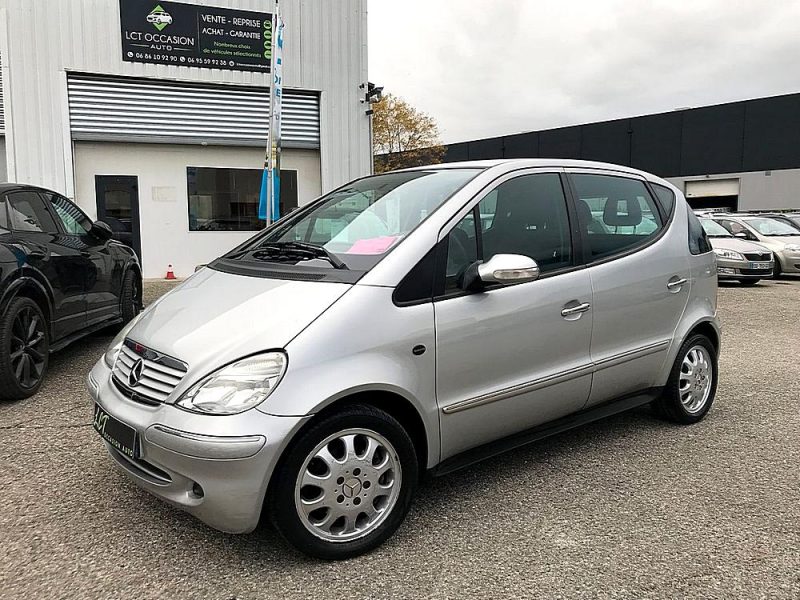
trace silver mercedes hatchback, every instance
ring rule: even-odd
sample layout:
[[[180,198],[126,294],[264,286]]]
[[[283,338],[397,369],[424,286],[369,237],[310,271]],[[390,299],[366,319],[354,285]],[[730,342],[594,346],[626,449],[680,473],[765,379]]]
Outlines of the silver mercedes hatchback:
[[[264,517],[295,547],[318,558],[341,559],[367,552],[391,536],[406,515],[422,474],[442,475],[481,459],[603,417],[650,403],[659,416],[684,424],[697,423],[710,409],[717,385],[720,330],[716,316],[716,258],[703,229],[678,189],[658,177],[616,165],[576,161],[529,159],[437,165],[382,174],[353,181],[289,215],[204,268],[139,314],[118,336],[87,377],[94,406],[94,425],[113,461],[139,486],[222,531],[251,532]]]

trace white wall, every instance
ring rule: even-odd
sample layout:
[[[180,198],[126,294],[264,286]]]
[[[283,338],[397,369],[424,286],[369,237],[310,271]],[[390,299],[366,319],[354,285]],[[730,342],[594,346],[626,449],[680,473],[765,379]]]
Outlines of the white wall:
[[[188,192],[186,166],[204,167],[263,168],[263,150],[251,148],[185,146],[156,144],[135,144],[79,142],[74,144],[76,201],[92,218],[96,217],[95,175],[138,175],[142,255],[145,278],[164,278],[168,264],[172,263],[177,277],[185,277],[193,272],[196,265],[206,263],[253,236],[256,232],[190,232],[188,220]],[[319,196],[322,190],[319,152],[312,150],[288,150],[282,152],[281,169],[298,171],[298,201],[302,206]]]
[[[267,86],[271,77],[267,74],[181,66],[132,63],[122,61],[119,0],[0,0],[0,53],[2,57],[7,132],[9,179],[36,184],[73,196],[73,159],[71,152],[66,84],[66,71],[191,81]],[[284,87],[321,92],[322,187],[327,190],[370,172],[369,120],[360,101],[364,92],[358,86],[367,81],[367,0],[281,0],[282,12],[286,24],[284,64]],[[269,12],[274,4],[265,0],[190,0],[192,4],[217,6]]]
[[[667,179],[681,190],[685,191],[685,182],[690,181],[729,179],[738,179],[740,183],[739,202],[738,209],[743,210],[776,209],[791,208],[800,209],[800,169],[785,169],[781,170],[721,174],[676,178]]]

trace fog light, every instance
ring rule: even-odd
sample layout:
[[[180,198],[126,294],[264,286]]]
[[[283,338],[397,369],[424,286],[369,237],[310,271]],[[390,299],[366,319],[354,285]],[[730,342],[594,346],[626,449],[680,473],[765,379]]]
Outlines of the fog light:
[[[195,482],[193,485],[192,489],[192,493],[195,497],[199,498],[203,498],[204,497],[204,493],[203,489],[199,484]]]
[[[736,270],[732,268],[718,267],[718,274],[734,275]]]

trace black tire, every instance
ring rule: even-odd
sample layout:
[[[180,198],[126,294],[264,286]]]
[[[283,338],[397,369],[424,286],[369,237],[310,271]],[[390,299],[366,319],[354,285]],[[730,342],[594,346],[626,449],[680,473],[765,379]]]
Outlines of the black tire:
[[[399,422],[386,412],[368,405],[352,405],[321,419],[300,433],[285,454],[275,471],[268,496],[266,510],[273,525],[290,544],[308,555],[327,560],[343,560],[363,554],[385,542],[402,523],[409,509],[419,478],[418,460],[412,440]],[[328,541],[311,532],[303,522],[295,505],[295,495],[301,471],[314,450],[329,437],[352,429],[367,430],[377,433],[388,441],[394,449],[393,459],[400,465],[400,488],[396,499],[383,520],[375,524],[374,529],[361,537],[347,541]],[[359,487],[355,500],[359,502],[358,493],[367,489],[370,484],[365,483],[363,490]],[[361,475],[367,482],[367,474],[353,471],[352,475]],[[342,503],[344,495],[337,495],[336,502]],[[373,483],[373,490],[378,488],[379,480]]]
[[[120,297],[120,313],[122,317],[122,321],[120,328],[130,322],[139,313],[139,296],[141,285],[141,280],[134,271],[129,270],[125,275],[123,280]]]
[[[694,334],[682,344],[672,368],[667,384],[664,389],[662,396],[653,403],[653,407],[658,415],[663,418],[681,424],[691,424],[696,423],[703,419],[710,409],[714,400],[718,382],[718,362],[717,353],[712,342],[706,336],[699,334]],[[711,365],[710,390],[707,398],[700,406],[693,410],[689,410],[681,399],[680,382],[684,359],[691,350],[698,346],[704,348],[707,353]]]
[[[783,276],[780,260],[777,255],[774,257],[773,278],[775,279],[779,279]]]
[[[39,390],[46,374],[49,361],[49,324],[37,303],[28,297],[17,297],[11,301],[0,319],[0,400],[15,400],[27,398],[33,395]]]
[[[761,279],[740,279],[740,284],[746,286],[753,286],[757,284],[760,280]]]

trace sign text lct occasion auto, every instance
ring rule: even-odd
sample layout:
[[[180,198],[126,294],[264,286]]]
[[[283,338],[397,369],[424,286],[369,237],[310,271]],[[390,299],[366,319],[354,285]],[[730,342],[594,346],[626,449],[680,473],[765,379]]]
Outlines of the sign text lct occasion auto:
[[[151,0],[120,0],[120,12],[123,60],[127,61],[185,66],[269,72],[270,68],[272,33],[272,14],[213,7],[198,6],[174,2]]]

